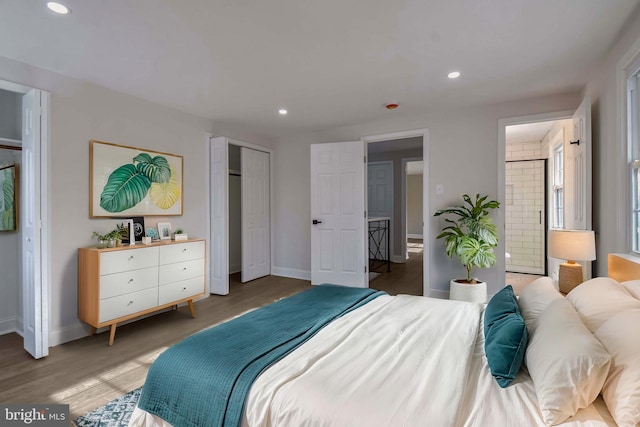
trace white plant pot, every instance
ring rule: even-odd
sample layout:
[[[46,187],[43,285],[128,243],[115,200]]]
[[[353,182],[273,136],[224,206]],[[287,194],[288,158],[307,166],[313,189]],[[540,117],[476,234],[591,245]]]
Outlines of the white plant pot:
[[[184,234],[174,234],[174,240],[177,241],[183,241],[188,240],[188,235],[183,233]]]
[[[487,289],[486,282],[482,282],[475,284],[458,283],[454,280],[450,280],[450,290],[449,299],[453,300],[483,303],[487,303]]]

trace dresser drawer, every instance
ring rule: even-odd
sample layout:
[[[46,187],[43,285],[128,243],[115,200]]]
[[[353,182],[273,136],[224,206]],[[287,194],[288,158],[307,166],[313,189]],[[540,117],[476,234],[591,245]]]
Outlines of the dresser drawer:
[[[159,287],[159,291],[158,304],[161,305],[170,303],[177,300],[204,293],[204,276],[190,279],[165,285]]]
[[[126,271],[151,267],[158,265],[158,247],[151,247],[149,248],[142,248],[104,252],[100,254],[100,275],[104,275]]]
[[[100,276],[100,299],[103,299],[138,291],[158,286],[158,267],[150,267],[141,269]]]
[[[204,258],[191,261],[187,261],[159,266],[159,285],[165,285],[174,282],[186,280],[191,278],[203,276],[204,274]]]
[[[179,244],[175,244],[159,247],[160,252],[159,257],[159,264],[165,264],[174,263],[198,259],[204,258],[205,254],[205,241],[197,241],[195,242],[191,242]]]
[[[143,290],[100,300],[99,319],[100,323],[155,307],[158,305],[158,288],[151,288]]]

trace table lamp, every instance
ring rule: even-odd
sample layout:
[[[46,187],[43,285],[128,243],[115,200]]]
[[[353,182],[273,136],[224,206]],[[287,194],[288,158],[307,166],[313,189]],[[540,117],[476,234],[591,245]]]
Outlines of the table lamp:
[[[560,292],[567,294],[576,286],[583,282],[582,266],[575,261],[592,261],[596,259],[594,231],[590,230],[558,230],[549,230],[548,239],[548,256],[555,258],[564,259],[568,261],[561,264],[559,268],[559,274],[558,283]]]

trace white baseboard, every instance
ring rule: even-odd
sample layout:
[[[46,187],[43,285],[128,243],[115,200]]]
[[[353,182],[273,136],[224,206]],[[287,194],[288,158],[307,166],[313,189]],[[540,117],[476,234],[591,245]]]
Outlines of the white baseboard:
[[[407,262],[407,258],[402,256],[403,255],[393,255],[391,258],[391,262],[394,263],[405,263]]]
[[[430,292],[429,297],[443,299],[448,299],[449,297],[449,291],[447,290],[443,290],[431,289]]]
[[[419,239],[423,239],[423,235],[421,234],[407,234],[407,238]]]
[[[18,332],[18,320],[16,316],[0,320],[0,335],[8,334],[9,333]]]
[[[89,335],[89,326],[79,323],[78,324],[55,330],[51,330],[49,334],[49,347],[52,347],[68,342],[85,337]]]
[[[241,265],[234,265],[229,267],[229,274],[234,274],[242,271]]]
[[[271,272],[272,275],[310,281],[311,279],[311,272],[308,270],[292,269],[294,268],[277,267],[273,266]]]

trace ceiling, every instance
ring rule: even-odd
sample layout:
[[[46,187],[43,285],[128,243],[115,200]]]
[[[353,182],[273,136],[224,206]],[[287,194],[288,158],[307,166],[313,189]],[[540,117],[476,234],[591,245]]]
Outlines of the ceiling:
[[[507,144],[531,142],[541,142],[542,140],[552,127],[556,121],[547,121],[543,122],[530,123],[515,125],[510,125],[505,128],[505,139]]]
[[[61,0],[73,10],[69,16],[58,16],[46,9],[44,0],[3,0],[0,4],[0,55],[5,57],[110,88],[212,120],[215,124],[229,126],[275,139],[294,134],[320,131],[345,125],[387,119],[394,116],[424,114],[435,109],[450,109],[578,90],[585,84],[590,69],[605,53],[640,0],[353,0],[349,1],[251,0],[111,0],[105,1]],[[391,112],[383,107],[391,100],[401,105]],[[446,77],[454,69],[463,73],[456,81]],[[286,107],[290,114],[281,117],[276,111]]]

